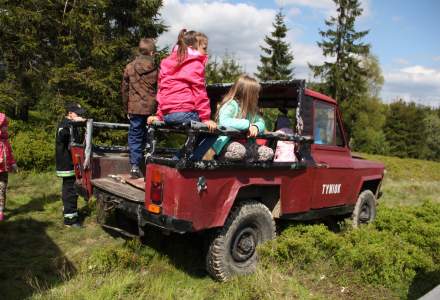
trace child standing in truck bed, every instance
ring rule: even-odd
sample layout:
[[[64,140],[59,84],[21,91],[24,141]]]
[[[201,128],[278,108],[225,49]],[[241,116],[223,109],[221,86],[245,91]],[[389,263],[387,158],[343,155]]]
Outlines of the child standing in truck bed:
[[[218,111],[217,120],[220,126],[230,127],[240,130],[248,130],[248,137],[252,138],[256,137],[259,133],[263,133],[265,129],[265,123],[263,118],[259,115],[258,106],[258,100],[261,87],[259,83],[253,78],[247,75],[241,75],[229,91],[224,97],[221,103]],[[229,160],[237,161],[246,158],[250,160],[267,161],[272,159],[274,154],[272,149],[266,146],[258,146],[253,139],[244,144],[239,142],[229,142],[230,138],[226,136],[220,136],[215,142],[212,147],[216,154]]]
[[[128,117],[130,122],[130,126],[128,136],[128,142],[130,153],[130,160],[131,168],[130,173],[132,178],[136,178],[143,177],[140,166],[143,164],[143,152],[146,142],[146,126],[147,117],[151,115],[155,112],[156,100],[157,68],[154,62],[155,44],[153,39],[149,38],[142,38],[139,43],[139,55],[125,67],[121,88],[124,110]]]

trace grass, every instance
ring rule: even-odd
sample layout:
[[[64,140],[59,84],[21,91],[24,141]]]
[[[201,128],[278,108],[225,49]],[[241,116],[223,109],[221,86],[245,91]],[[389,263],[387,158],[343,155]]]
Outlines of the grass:
[[[389,207],[413,205],[419,205],[424,202],[428,201],[440,203],[440,163],[436,162],[411,159],[404,159],[400,158],[374,155],[363,155],[365,158],[381,162],[385,164],[386,172],[384,183],[382,187],[383,197],[380,202]]]
[[[4,299],[111,299],[115,298],[140,299],[309,299],[415,299],[440,282],[440,258],[436,247],[440,246],[436,226],[440,221],[440,186],[440,163],[375,156],[368,156],[369,159],[383,161],[388,168],[376,225],[355,231],[344,228],[338,234],[319,224],[296,224],[283,231],[278,239],[262,247],[262,263],[255,274],[234,279],[226,283],[215,282],[205,273],[202,254],[203,242],[198,235],[173,235],[163,237],[154,231],[149,232],[144,245],[136,240],[126,240],[104,231],[96,224],[93,211],[85,219],[85,228],[81,231],[62,226],[62,205],[60,199],[60,181],[51,173],[24,173],[10,176],[6,220],[0,224],[0,290]],[[80,200],[85,216],[89,213],[84,201]]]

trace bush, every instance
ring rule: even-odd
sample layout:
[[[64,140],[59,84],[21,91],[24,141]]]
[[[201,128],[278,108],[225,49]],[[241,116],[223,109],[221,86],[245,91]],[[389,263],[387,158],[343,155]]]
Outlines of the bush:
[[[105,273],[117,270],[123,270],[127,269],[139,270],[147,267],[157,254],[153,249],[143,246],[138,240],[132,240],[124,243],[123,247],[111,247],[97,250],[93,252],[89,259],[88,258],[84,267],[89,271],[99,273]]]
[[[20,169],[44,171],[52,169],[55,163],[55,134],[54,130],[43,126],[35,127],[31,125],[25,126],[19,122],[15,125],[13,121],[10,132],[12,132],[10,141],[11,141],[14,156]]]
[[[422,283],[416,283],[418,278],[423,278],[423,289],[428,289],[440,283],[440,263],[440,204],[434,204],[429,202],[417,207],[389,208],[381,207],[375,223],[357,230],[348,229],[339,234],[330,231],[323,225],[300,225],[292,226],[283,232],[279,238],[264,245],[260,250],[263,262],[271,264],[274,262],[281,266],[299,267],[310,270],[318,265],[329,265],[329,272],[342,281],[356,281],[381,286],[392,289],[402,296],[407,295],[408,289],[414,289],[414,284],[419,290]],[[424,290],[417,293],[423,294]]]

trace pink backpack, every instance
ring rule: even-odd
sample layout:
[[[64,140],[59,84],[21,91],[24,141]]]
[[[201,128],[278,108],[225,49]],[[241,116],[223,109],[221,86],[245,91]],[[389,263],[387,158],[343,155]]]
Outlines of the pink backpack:
[[[274,162],[295,162],[298,160],[295,154],[295,145],[293,141],[278,141],[277,144],[274,157]],[[290,128],[282,128],[276,131],[276,132],[280,133],[289,134],[293,134],[293,130]]]

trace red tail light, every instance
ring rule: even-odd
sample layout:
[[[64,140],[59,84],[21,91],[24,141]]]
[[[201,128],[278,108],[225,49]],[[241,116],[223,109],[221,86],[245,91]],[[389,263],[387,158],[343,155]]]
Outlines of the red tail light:
[[[157,170],[153,170],[151,179],[151,183],[150,196],[152,202],[156,204],[161,204],[163,199],[163,189],[162,174]]]

